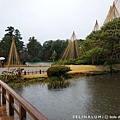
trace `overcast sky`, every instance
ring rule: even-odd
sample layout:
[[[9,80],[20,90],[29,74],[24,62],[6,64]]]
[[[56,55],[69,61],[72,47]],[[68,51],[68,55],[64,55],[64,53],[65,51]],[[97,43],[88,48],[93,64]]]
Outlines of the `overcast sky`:
[[[70,39],[72,32],[75,31],[77,39],[85,39],[88,34],[93,30],[96,19],[97,19],[100,26],[102,26],[105,19],[107,15],[109,9],[113,2],[113,0],[0,0],[0,38],[1,40],[5,33],[5,29],[9,26],[13,26],[14,28],[19,30],[22,35],[23,39],[23,40],[26,44],[28,41],[29,37],[35,36],[35,37],[41,44],[48,40],[54,40],[61,39],[63,40]]]

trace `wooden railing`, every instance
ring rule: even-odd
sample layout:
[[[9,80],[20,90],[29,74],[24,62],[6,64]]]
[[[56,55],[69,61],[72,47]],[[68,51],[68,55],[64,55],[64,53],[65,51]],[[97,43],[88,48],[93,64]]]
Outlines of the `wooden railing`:
[[[26,120],[27,118],[27,113],[30,114],[31,117],[35,120],[46,120],[48,119],[44,116],[34,107],[23,98],[19,95],[11,88],[5,83],[4,82],[0,80],[1,90],[2,97],[1,101],[2,99],[2,104],[6,104],[6,101],[8,101],[9,116],[13,116],[14,115],[14,111],[17,113],[20,119],[21,120]],[[15,102],[13,101],[17,101],[18,105],[17,108]]]
[[[39,74],[46,73],[48,72],[44,70],[40,70],[32,71],[34,70],[30,71],[30,70],[25,71],[25,69],[22,73],[25,75],[30,74]]]

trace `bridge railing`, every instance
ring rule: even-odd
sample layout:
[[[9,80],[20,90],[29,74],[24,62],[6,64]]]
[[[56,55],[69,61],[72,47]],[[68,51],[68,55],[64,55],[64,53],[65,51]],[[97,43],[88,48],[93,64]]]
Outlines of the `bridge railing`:
[[[47,118],[43,115],[33,106],[29,103],[23,98],[19,95],[11,88],[5,83],[4,82],[0,80],[1,92],[2,99],[1,100],[3,105],[6,104],[6,100],[8,102],[8,106],[9,116],[13,116],[14,115],[14,111],[17,113],[20,119],[21,120],[23,120],[27,119],[27,113],[30,114],[31,117],[35,120],[47,120]],[[17,108],[15,102],[16,100],[18,104]]]

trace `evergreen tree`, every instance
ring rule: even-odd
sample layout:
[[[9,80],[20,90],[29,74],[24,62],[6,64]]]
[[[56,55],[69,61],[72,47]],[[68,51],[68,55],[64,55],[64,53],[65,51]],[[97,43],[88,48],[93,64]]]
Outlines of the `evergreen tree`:
[[[37,38],[36,40],[34,36],[32,37],[30,37],[29,42],[27,45],[28,52],[32,57],[33,58],[29,61],[35,61],[36,62],[37,61],[41,61],[42,57],[42,48],[41,44],[37,41]]]
[[[1,51],[1,56],[4,56],[6,59],[7,61],[8,58],[11,45],[12,41],[12,37],[14,34],[15,38],[15,41],[18,53],[21,54],[19,53],[23,50],[24,44],[22,40],[21,34],[20,33],[18,29],[14,29],[14,27],[10,26],[11,27],[6,27],[8,28],[4,31],[7,32],[2,39],[0,43],[1,49],[2,53]]]

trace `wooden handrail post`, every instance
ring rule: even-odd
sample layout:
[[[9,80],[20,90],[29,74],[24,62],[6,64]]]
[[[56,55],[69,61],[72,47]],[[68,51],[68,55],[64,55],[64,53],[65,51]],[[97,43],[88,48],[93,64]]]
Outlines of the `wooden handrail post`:
[[[41,70],[39,71],[40,73],[41,75]]]
[[[20,120],[26,120],[26,110],[20,105],[19,104],[19,108]]]
[[[6,96],[6,91],[2,86],[2,104],[6,104],[6,100],[4,96],[5,94]]]
[[[26,75],[26,71],[24,71],[24,75]]]
[[[2,104],[6,104],[6,101],[8,101],[9,113],[10,116],[14,115],[14,111],[17,113],[20,119],[21,120],[26,120],[27,116],[27,113],[30,114],[31,117],[36,120],[49,120],[43,115],[35,108],[23,98],[19,95],[11,88],[5,83],[4,82],[0,80],[1,90],[2,90],[1,95],[2,93],[2,97],[1,101],[2,99]],[[16,107],[14,103],[14,101],[17,101],[19,105],[19,108]],[[7,98],[6,92],[7,90],[8,96]]]
[[[9,106],[9,114],[10,116],[14,115],[14,110],[12,106],[13,103],[14,105],[14,99],[9,93],[9,104],[8,102]]]

